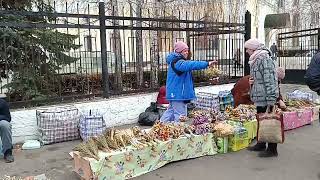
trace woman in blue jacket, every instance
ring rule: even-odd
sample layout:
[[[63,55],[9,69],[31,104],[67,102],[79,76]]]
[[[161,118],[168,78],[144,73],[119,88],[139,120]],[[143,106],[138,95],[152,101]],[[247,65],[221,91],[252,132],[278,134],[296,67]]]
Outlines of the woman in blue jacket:
[[[203,61],[199,61],[187,60],[189,52],[189,48],[187,44],[181,41],[177,41],[174,46],[174,52],[170,53],[167,58],[168,70],[167,74],[166,87],[166,97],[169,102],[169,106],[162,116],[160,120],[162,122],[179,122],[180,117],[187,116],[187,103],[196,98],[195,94],[193,81],[192,74],[192,70],[199,70],[207,68],[209,66],[213,65],[216,61],[209,61],[211,62]]]

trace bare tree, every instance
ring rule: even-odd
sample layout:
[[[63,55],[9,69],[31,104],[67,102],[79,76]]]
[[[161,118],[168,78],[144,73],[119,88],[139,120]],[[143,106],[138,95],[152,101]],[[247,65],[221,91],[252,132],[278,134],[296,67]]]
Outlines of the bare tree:
[[[115,78],[116,86],[118,91],[122,91],[123,90],[122,81],[122,61],[123,63],[122,56],[122,52],[121,39],[120,32],[118,29],[114,29],[113,32],[112,36],[113,44],[113,51],[115,54]],[[111,6],[111,15],[114,16],[119,16],[118,9],[118,1],[116,0],[110,0]],[[119,26],[119,21],[115,19],[114,18],[112,22],[113,26]]]
[[[138,87],[142,87],[143,83],[143,57],[143,45],[142,30],[137,30],[135,31],[136,41],[136,75],[137,83]],[[136,9],[136,17],[141,18],[142,16],[142,14],[143,0],[136,0],[137,4]],[[136,26],[138,27],[142,27],[142,22],[138,20]]]
[[[288,12],[291,16],[294,28],[301,28],[307,26],[319,26],[319,20],[317,23],[314,18],[315,18],[319,17],[320,5],[320,1],[318,0],[304,0],[296,1],[293,0],[289,1],[285,1],[285,5],[283,10],[281,11],[287,14]],[[297,4],[294,3],[297,2]]]

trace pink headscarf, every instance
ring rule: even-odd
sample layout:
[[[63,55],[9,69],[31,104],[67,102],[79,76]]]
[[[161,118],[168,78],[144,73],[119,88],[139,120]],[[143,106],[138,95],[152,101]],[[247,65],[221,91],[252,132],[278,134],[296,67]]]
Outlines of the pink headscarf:
[[[245,42],[244,46],[245,48],[255,50],[264,45],[264,44],[259,41],[258,39],[252,38]]]
[[[278,66],[277,71],[278,80],[280,80],[284,79],[285,75],[285,69],[281,67],[279,67]]]
[[[189,48],[187,44],[182,41],[179,41],[175,43],[174,47],[174,51],[178,53],[180,53],[185,50],[188,50]]]

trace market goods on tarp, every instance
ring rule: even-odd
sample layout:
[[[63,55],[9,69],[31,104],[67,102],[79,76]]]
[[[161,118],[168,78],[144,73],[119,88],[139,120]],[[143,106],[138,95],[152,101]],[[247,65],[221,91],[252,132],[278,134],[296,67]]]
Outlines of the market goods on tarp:
[[[229,118],[224,114],[219,111],[210,110],[202,109],[196,109],[192,111],[191,111],[189,116],[190,116],[191,119],[193,119],[192,124],[195,125],[206,123],[214,123],[216,121],[223,121]]]
[[[231,120],[243,122],[251,120],[254,120],[256,117],[256,110],[254,106],[252,105],[242,105],[242,104],[237,107],[238,108],[233,108],[230,106],[227,107],[225,112]]]
[[[204,135],[183,136],[176,139],[171,139],[168,141],[158,141],[158,144],[151,146],[147,146],[141,149],[138,149],[131,146],[121,151],[113,151],[109,153],[104,153],[99,150],[99,160],[83,156],[78,152],[72,152],[74,163],[74,171],[83,179],[131,179],[155,170],[169,163],[183,160],[196,158],[204,156],[217,154],[217,148],[214,135],[212,133],[208,133]],[[149,129],[144,132],[149,133],[151,129]]]
[[[192,124],[193,125],[197,125],[205,123],[209,123],[209,122],[213,121],[212,111],[208,110],[204,110],[202,109],[200,110],[194,110],[190,113],[190,117],[193,119]]]
[[[166,141],[172,138],[176,139],[185,134],[186,125],[182,123],[168,123],[156,122],[152,128],[151,127],[151,132],[153,132],[156,138],[163,141]]]
[[[194,129],[195,134],[200,135],[208,133],[213,131],[212,127],[210,123],[202,123],[204,124],[200,124],[196,126],[195,127],[195,131]]]
[[[86,157],[93,158],[97,160],[99,160],[98,153],[98,146],[93,142],[94,141],[90,139],[89,141],[81,143],[78,145],[72,150],[77,151],[78,151],[82,157]]]
[[[189,114],[190,118],[193,118],[199,116],[205,116],[209,118],[212,111],[203,109],[196,109],[192,110]]]
[[[193,132],[198,135],[200,135],[208,133],[213,131],[212,124],[210,124],[216,122],[216,116],[219,114],[215,111],[211,110],[206,110],[202,109],[200,110],[195,110],[192,112],[191,113],[191,117],[193,118],[192,125]]]
[[[185,128],[184,132],[187,134],[193,135],[195,133],[193,133],[195,130],[195,126],[192,125],[188,126],[190,125],[186,125]]]
[[[306,100],[296,100],[286,99],[285,104],[289,107],[301,108],[302,107],[308,107],[315,106],[315,104],[310,101]]]
[[[224,113],[219,112],[215,114],[215,117],[216,121],[225,121],[230,118],[229,117],[226,113]]]
[[[134,127],[129,129],[117,130],[112,128],[107,130],[100,136],[91,138],[86,142],[84,142],[75,147],[74,150],[80,152],[81,156],[86,157],[97,159],[99,150],[105,152],[110,153],[108,152],[124,149],[131,145],[136,148],[139,149],[157,144],[156,135],[151,131],[147,132],[142,130],[138,127]],[[176,137],[177,132],[173,132],[173,137]]]
[[[93,138],[97,145],[99,150],[103,151],[104,152],[110,152],[111,150],[105,137],[103,136],[98,136],[100,137],[95,137]]]
[[[199,115],[195,117],[194,116],[192,124],[195,125],[200,125],[204,123],[208,123],[209,122],[209,118],[207,116]]]
[[[186,116],[180,116],[179,119],[180,122],[186,122],[190,119]]]
[[[221,75],[223,73],[217,68],[213,67],[209,67],[209,68],[205,70],[205,75],[210,78],[215,78]]]
[[[213,128],[214,132],[215,135],[219,137],[225,137],[233,134],[234,132],[234,127],[231,125],[226,123],[220,122],[216,123],[215,123]]]

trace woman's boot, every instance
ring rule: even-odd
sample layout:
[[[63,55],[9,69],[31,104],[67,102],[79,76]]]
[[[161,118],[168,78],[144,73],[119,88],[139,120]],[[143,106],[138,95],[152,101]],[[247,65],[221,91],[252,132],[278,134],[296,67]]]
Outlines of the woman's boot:
[[[266,149],[266,143],[262,142],[258,142],[256,145],[249,147],[248,148],[249,151],[265,151]]]

